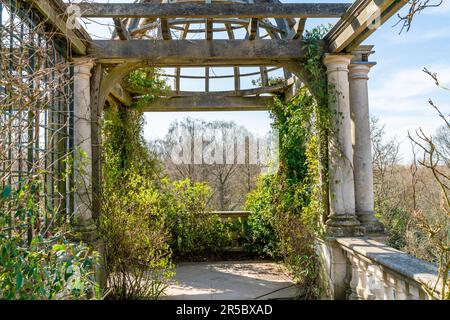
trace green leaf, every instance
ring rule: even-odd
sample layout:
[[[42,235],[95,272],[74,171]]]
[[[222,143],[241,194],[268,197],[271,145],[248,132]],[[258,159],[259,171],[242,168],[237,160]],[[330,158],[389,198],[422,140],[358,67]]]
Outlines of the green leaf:
[[[21,272],[19,272],[16,277],[16,282],[15,286],[16,290],[20,289],[22,285],[23,277]]]
[[[63,250],[67,249],[66,248],[65,245],[61,244],[57,244],[53,246],[52,250],[53,252],[57,252]]]
[[[6,199],[7,198],[10,196],[12,190],[10,185],[6,185],[8,186],[5,186],[1,194],[2,198]]]

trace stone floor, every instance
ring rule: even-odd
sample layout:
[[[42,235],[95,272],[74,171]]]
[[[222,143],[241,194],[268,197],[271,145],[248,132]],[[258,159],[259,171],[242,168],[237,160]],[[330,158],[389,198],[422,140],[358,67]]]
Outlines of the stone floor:
[[[166,293],[162,299],[179,300],[220,300],[259,299],[257,300],[276,299],[294,299],[302,294],[299,287],[295,285],[287,273],[283,266],[277,263],[268,261],[240,261],[236,262],[228,261],[226,262],[186,263],[178,264],[176,270],[176,275]]]

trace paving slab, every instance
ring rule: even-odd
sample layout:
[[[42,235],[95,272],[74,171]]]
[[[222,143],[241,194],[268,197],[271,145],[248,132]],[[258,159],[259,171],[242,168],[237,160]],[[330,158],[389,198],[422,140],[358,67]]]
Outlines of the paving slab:
[[[225,262],[215,262],[181,263],[176,266],[176,276],[171,282],[162,299],[171,300],[222,300],[263,299],[295,299],[301,294],[301,290],[293,281],[285,269],[281,264],[270,261],[227,261]]]

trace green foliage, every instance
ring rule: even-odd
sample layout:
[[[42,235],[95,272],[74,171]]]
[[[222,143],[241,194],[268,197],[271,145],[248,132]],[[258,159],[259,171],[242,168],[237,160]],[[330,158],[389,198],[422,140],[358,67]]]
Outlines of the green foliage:
[[[175,255],[179,258],[184,258],[188,257],[192,258],[220,252],[225,246],[230,245],[231,237],[231,229],[226,222],[222,221],[219,215],[211,213],[206,209],[207,199],[210,198],[211,192],[210,188],[202,183],[194,183],[188,180],[176,181],[170,184],[167,180],[163,180],[163,190],[161,191],[165,198],[164,201],[166,208],[165,222],[170,234],[170,245],[173,250]]]
[[[302,47],[305,53],[306,62],[304,63],[307,73],[307,78],[305,80],[311,93],[315,98],[320,107],[326,109],[328,101],[328,91],[327,82],[326,69],[322,62],[323,52],[318,40],[321,40],[328,32],[332,26],[331,24],[327,26],[321,25],[308,31],[305,31],[304,37],[302,39]]]
[[[137,101],[134,106],[138,109],[142,109],[146,104],[150,102],[158,96],[160,96],[170,88],[167,84],[165,78],[161,74],[161,70],[156,68],[140,68],[130,73],[125,80],[128,86],[135,91],[139,92],[142,94]]]
[[[252,211],[248,224],[246,249],[253,253],[265,254],[275,258],[283,259],[294,275],[304,286],[312,290],[306,294],[310,297],[317,296],[318,264],[314,248],[314,238],[321,231],[319,225],[321,209],[321,186],[318,167],[318,139],[312,122],[311,115],[317,105],[305,88],[301,88],[299,92],[289,103],[283,103],[280,99],[276,100],[272,109],[273,125],[279,132],[279,146],[280,164],[277,174],[263,176],[255,189],[247,198],[247,209]]]
[[[194,184],[188,180],[171,182],[167,179],[162,177],[160,164],[149,150],[142,134],[144,122],[140,104],[145,99],[153,99],[154,95],[165,88],[164,80],[157,78],[155,69],[140,69],[131,73],[127,79],[128,85],[147,93],[131,108],[108,109],[105,113],[103,129],[104,142],[103,147],[103,181],[102,212],[99,222],[99,229],[105,245],[105,263],[107,274],[109,296],[122,299],[157,299],[163,292],[173,274],[172,257],[183,258],[218,252],[230,242],[230,232],[226,223],[222,222],[219,216],[207,212],[206,207],[207,200],[210,196],[210,190],[203,184]]]
[[[41,190],[40,184],[29,182],[14,187],[7,185],[0,192],[0,299],[82,299],[99,297],[99,291],[94,278],[94,267],[97,262],[97,254],[84,244],[74,242],[69,240],[70,231],[68,223],[61,223],[57,226],[52,223],[40,229],[40,219],[45,213],[39,204],[37,195]]]
[[[105,252],[104,256],[106,269],[108,277],[108,288],[109,296],[118,299],[157,299],[167,286],[168,282],[173,275],[173,266],[171,262],[171,251],[168,244],[169,235],[165,229],[163,217],[164,211],[160,206],[161,196],[159,191],[151,179],[131,168],[123,173],[121,178],[106,175],[103,180],[105,197],[102,202],[102,214],[99,221],[99,230],[105,245]]]
[[[98,222],[101,236],[105,244],[104,262],[107,275],[107,286],[109,297],[124,299],[157,299],[162,293],[173,274],[173,266],[171,260],[171,250],[168,244],[169,234],[165,228],[164,220],[165,208],[161,207],[162,197],[159,186],[155,182],[159,177],[160,169],[157,160],[148,149],[143,134],[144,117],[138,103],[130,108],[120,107],[116,109],[110,109],[105,112],[103,127],[103,154],[102,169],[103,179],[101,216]],[[156,70],[151,68],[134,70],[126,80],[128,85],[147,90],[147,97],[162,90],[166,83],[156,75]]]
[[[264,175],[259,180],[256,187],[252,192],[248,194],[246,204],[246,209],[252,212],[248,218],[246,226],[246,238],[244,243],[244,247],[247,252],[258,255],[267,256],[274,258],[280,258],[280,243],[274,228],[275,220],[272,203],[272,196],[276,190],[277,186],[275,183],[276,181],[272,175]]]
[[[319,296],[319,264],[314,245],[314,238],[324,233],[320,221],[328,213],[325,199],[329,197],[326,190],[327,136],[329,128],[328,94],[330,90],[328,86],[325,68],[322,62],[322,52],[318,40],[322,39],[328,29],[323,26],[306,33],[303,42],[306,58],[306,87],[302,87],[289,102],[284,103],[281,98],[275,99],[271,112],[274,127],[279,133],[279,168],[277,174],[263,176],[255,189],[247,198],[247,209],[253,212],[249,218],[247,234],[248,234],[246,249],[250,251],[268,255],[275,258],[282,258],[292,272],[308,291],[305,295],[310,298]]]

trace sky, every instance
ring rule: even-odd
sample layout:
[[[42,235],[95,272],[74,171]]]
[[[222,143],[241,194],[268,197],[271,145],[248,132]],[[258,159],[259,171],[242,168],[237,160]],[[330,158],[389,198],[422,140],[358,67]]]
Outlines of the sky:
[[[411,159],[410,143],[407,138],[407,132],[422,128],[426,132],[432,134],[443,124],[427,102],[431,98],[444,114],[450,114],[450,92],[436,87],[433,80],[421,70],[425,67],[437,74],[442,85],[450,87],[450,0],[445,0],[440,7],[427,9],[415,17],[410,32],[399,34],[400,26],[393,26],[399,20],[395,15],[371,35],[364,43],[374,45],[375,53],[368,59],[377,63],[371,70],[369,84],[369,102],[371,114],[379,119],[379,123],[385,125],[385,130],[388,137],[396,137],[401,144],[400,153],[405,163]],[[270,130],[271,120],[267,111],[234,112],[218,112],[146,113],[145,139],[161,138],[165,135],[171,122],[188,116],[205,120],[219,120],[232,121],[245,126],[251,131],[260,135]],[[323,23],[334,23],[337,19],[308,19],[306,30]],[[182,90],[202,90],[200,83],[193,81],[182,83]],[[213,90],[230,90],[231,83],[222,81],[213,85]],[[101,37],[103,35],[99,28],[91,25],[87,28]],[[333,0],[323,1],[311,0],[307,1],[292,0],[283,2],[342,2]],[[243,83],[243,87],[252,87],[249,79]],[[187,73],[199,74],[199,70],[186,70]],[[229,71],[216,69],[217,74]],[[399,13],[406,13],[406,5]],[[118,0],[109,2],[127,2]]]

